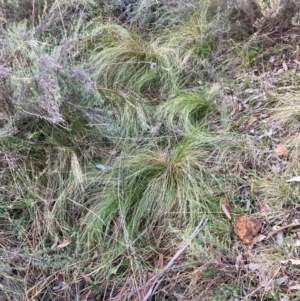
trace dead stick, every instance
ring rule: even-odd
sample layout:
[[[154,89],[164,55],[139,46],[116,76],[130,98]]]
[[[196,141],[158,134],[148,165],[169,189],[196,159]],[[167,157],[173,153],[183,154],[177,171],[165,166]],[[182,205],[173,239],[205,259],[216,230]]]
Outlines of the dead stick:
[[[186,241],[182,247],[178,250],[166,266],[157,274],[146,282],[149,283],[153,283],[146,294],[141,301],[148,301],[155,292],[159,286],[162,281],[161,277],[162,277],[165,272],[173,265],[175,261],[187,248],[190,243],[204,227],[208,220],[207,218],[203,218],[195,229],[194,231]]]
[[[290,224],[289,224],[285,226],[279,227],[279,228],[274,230],[269,233],[266,237],[268,239],[272,236],[276,234],[282,230],[286,229],[287,228],[293,227],[300,226],[300,223],[292,223]]]

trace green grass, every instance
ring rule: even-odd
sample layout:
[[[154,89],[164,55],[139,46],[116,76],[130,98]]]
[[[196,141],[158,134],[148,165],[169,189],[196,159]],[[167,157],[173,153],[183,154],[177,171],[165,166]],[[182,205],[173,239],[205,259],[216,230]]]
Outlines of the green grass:
[[[110,89],[114,91],[122,90],[125,91],[132,91],[152,99],[163,98],[173,94],[177,87],[177,76],[178,54],[176,50],[159,38],[148,41],[141,38],[134,32],[117,25],[102,25],[96,32],[96,37],[100,35],[99,42],[94,43],[90,59],[98,89]]]
[[[165,121],[167,127],[178,133],[182,132],[185,133],[190,133],[194,131],[199,127],[200,127],[211,105],[207,97],[204,93],[199,93],[187,91],[181,91],[173,98],[169,100],[163,104],[158,108],[158,119]]]
[[[0,300],[39,300],[70,299],[71,294],[77,300],[139,300],[146,294],[145,285],[154,275],[161,275],[162,282],[155,292],[155,300],[298,300],[297,293],[289,288],[298,283],[299,275],[297,266],[288,260],[298,258],[298,227],[292,226],[251,246],[243,244],[234,234],[235,217],[243,215],[255,217],[263,223],[262,234],[267,235],[276,227],[288,225],[298,218],[299,183],[286,181],[299,175],[299,128],[297,35],[291,34],[299,29],[295,17],[289,31],[271,31],[274,22],[266,13],[276,8],[275,0],[264,8],[260,0],[247,5],[239,1],[165,1],[130,1],[80,1],[73,5],[66,1],[4,1],[0,5],[0,35],[3,42],[0,59]],[[167,271],[163,270],[188,239],[203,217],[209,221]],[[287,148],[287,155],[278,154],[276,150],[280,143]],[[275,9],[279,24],[283,24],[281,11]],[[228,200],[228,209],[231,219],[224,212],[224,200]],[[289,0],[281,6],[290,15]]]
[[[186,51],[189,51],[198,57],[203,58],[208,57],[211,53],[214,43],[217,43],[218,37],[214,35],[214,30],[212,33],[213,23],[208,18],[208,10],[210,5],[208,1],[203,1],[198,9],[186,19],[182,23],[178,30],[174,36],[174,42],[178,46],[182,48]]]

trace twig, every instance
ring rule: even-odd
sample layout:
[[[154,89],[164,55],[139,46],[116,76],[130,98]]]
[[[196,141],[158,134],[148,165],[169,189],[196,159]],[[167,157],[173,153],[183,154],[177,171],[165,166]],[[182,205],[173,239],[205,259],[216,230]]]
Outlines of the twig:
[[[282,230],[286,229],[287,228],[300,226],[300,223],[298,222],[294,223],[292,223],[278,228],[270,232],[266,237],[268,239]]]
[[[34,28],[35,18],[35,0],[33,0],[32,3],[32,25]]]
[[[147,281],[146,286],[150,284],[150,288],[149,289],[143,298],[144,299],[138,300],[141,301],[148,301],[158,288],[160,284],[163,280],[162,277],[167,270],[173,265],[175,261],[187,248],[191,242],[203,228],[207,222],[208,220],[207,218],[203,218],[195,229],[194,231],[186,241],[182,247],[178,250],[166,266],[157,274],[153,277]]]

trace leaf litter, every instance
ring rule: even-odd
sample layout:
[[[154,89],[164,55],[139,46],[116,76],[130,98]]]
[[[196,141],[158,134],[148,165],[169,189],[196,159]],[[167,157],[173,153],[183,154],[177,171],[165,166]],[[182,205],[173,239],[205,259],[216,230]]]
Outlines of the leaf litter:
[[[241,242],[245,244],[251,244],[254,238],[262,228],[262,222],[257,219],[253,217],[244,216],[240,216],[235,219],[234,231]]]

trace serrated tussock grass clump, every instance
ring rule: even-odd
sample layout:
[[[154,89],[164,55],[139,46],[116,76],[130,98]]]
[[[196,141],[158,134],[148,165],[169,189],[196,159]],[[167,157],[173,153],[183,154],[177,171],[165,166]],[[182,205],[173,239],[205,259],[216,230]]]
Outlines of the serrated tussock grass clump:
[[[149,127],[152,123],[154,112],[154,105],[141,95],[131,92],[124,92],[121,90],[115,92],[111,91],[101,91],[100,93],[104,101],[103,108],[110,117],[112,122],[114,122],[116,128],[119,128],[120,133],[118,134],[124,137],[136,137],[148,131]]]
[[[194,14],[182,27],[179,31],[178,40],[182,40],[179,42],[183,43],[184,48],[191,50],[195,54],[204,57],[208,55],[210,51],[210,47],[208,41],[208,37],[206,37],[208,28],[206,17],[206,10],[202,10]]]
[[[1,196],[1,204],[3,212],[6,212],[6,216],[15,219],[16,223],[8,225],[15,233],[18,233],[19,239],[27,240],[28,231],[34,231],[35,235],[29,239],[32,247],[37,248],[49,247],[49,244],[53,243],[54,239],[68,236],[77,217],[80,216],[80,208],[73,205],[68,199],[76,200],[78,202],[83,199],[81,197],[85,183],[85,176],[82,169],[81,159],[75,152],[70,149],[64,148],[52,148],[51,152],[46,150],[40,146],[33,146],[31,151],[29,151],[26,157],[19,154],[7,154],[2,160],[3,167],[7,169],[5,178],[0,188]]]
[[[290,91],[292,92],[288,92],[283,95],[279,94],[280,95],[275,96],[278,100],[278,104],[276,108],[270,109],[270,111],[272,114],[271,118],[272,120],[276,120],[282,123],[282,124],[300,120],[300,107],[298,99],[299,99],[299,93],[295,91]]]
[[[264,213],[263,214],[265,218],[273,222],[282,218],[286,217],[286,213],[283,207],[290,205],[297,206],[299,190],[298,186],[286,182],[288,179],[293,177],[293,175],[287,175],[284,177],[280,175],[273,174],[268,177],[253,179],[253,185],[257,202],[257,204],[260,209],[263,208]]]
[[[177,69],[179,64],[177,50],[169,45],[162,39],[154,39],[150,41],[144,40],[135,33],[120,26],[114,25],[104,25],[101,29],[103,38],[97,43],[93,45],[94,49],[90,59],[98,89],[104,88],[105,89],[132,91],[154,99],[161,97],[164,98],[173,94],[177,87]]]
[[[167,101],[163,104],[158,107],[157,114],[159,119],[164,121],[165,125],[172,130],[176,132],[180,132],[187,133],[193,132],[197,127],[199,127],[211,105],[205,93],[201,92],[181,91],[173,98]]]
[[[102,241],[112,239],[116,242],[121,234],[120,217],[123,216],[129,233],[132,237],[136,237],[144,231],[149,232],[159,224],[167,228],[166,220],[175,225],[180,224],[194,224],[198,219],[200,213],[212,209],[216,205],[212,201],[215,189],[218,185],[217,176],[211,174],[207,166],[218,165],[215,157],[217,153],[221,151],[226,139],[220,136],[204,135],[199,134],[189,136],[176,146],[162,149],[158,147],[142,148],[132,155],[123,155],[115,165],[111,168],[111,172],[103,176],[101,182],[104,191],[90,192],[95,203],[92,212],[88,214],[83,225],[83,238],[91,247],[97,245],[97,241]]]
[[[212,223],[208,229],[198,236],[190,250],[189,256],[195,256],[213,262],[220,256],[220,252],[227,250],[230,244],[230,237],[227,232],[230,228],[229,222],[225,221],[219,211],[220,206],[219,202],[220,190],[225,193],[234,180],[230,172],[235,158],[225,158],[220,161],[220,155],[226,152],[228,147],[238,147],[231,134],[223,135],[214,135],[210,133],[199,132],[190,135],[179,143],[174,141],[170,145],[163,147],[150,142],[143,147],[135,150],[132,154],[128,154],[124,151],[112,165],[108,166],[106,171],[92,180],[85,190],[85,197],[89,200],[87,204],[87,214],[80,222],[81,227],[78,238],[85,258],[89,254],[95,254],[98,259],[98,269],[104,275],[110,274],[110,270],[115,268],[129,256],[136,256],[141,265],[145,268],[150,264],[145,258],[148,249],[152,250],[157,245],[167,247],[176,240],[182,241],[186,237],[187,229],[192,230],[199,221],[203,215],[210,214]],[[126,274],[137,273],[136,268],[132,269],[125,265]],[[192,294],[193,286],[186,289]],[[115,281],[121,281],[120,277]]]
[[[208,57],[211,53],[214,47],[218,42],[219,36],[216,35],[221,32],[222,28],[217,22],[217,17],[211,18],[210,13],[210,6],[214,5],[208,1],[203,1],[195,11],[188,16],[189,17],[184,18],[174,34],[171,39],[173,43],[182,49],[182,53],[189,51],[197,57],[204,58]]]
[[[196,180],[186,172],[193,172],[202,165],[198,162],[202,154],[183,145],[171,150],[166,149],[162,150],[157,149],[153,150],[143,149],[136,154],[125,157],[120,165],[116,165],[108,182],[107,188],[105,188],[99,203],[93,211],[96,215],[92,214],[88,219],[88,228],[92,228],[87,232],[91,233],[91,230],[101,236],[103,235],[102,231],[110,225],[113,215],[119,215],[119,202],[118,198],[121,198],[121,204],[126,221],[129,222],[131,231],[139,228],[143,223],[145,228],[159,218],[168,212],[173,212],[172,214],[181,216],[186,214],[190,211],[187,204],[188,200],[181,194],[190,194],[189,200],[192,196],[198,198],[196,191],[198,191]],[[105,210],[105,204],[109,204],[109,206],[114,206],[115,210]],[[189,184],[189,193],[186,188],[182,190],[184,183]],[[123,190],[121,195],[117,194],[119,189]]]
[[[179,0],[175,2],[169,1],[160,2],[155,0],[147,1],[134,0],[128,1],[118,1],[114,0],[104,4],[110,9],[112,16],[117,19],[118,24],[125,24],[131,28],[136,29],[141,36],[146,37],[162,34],[161,33],[163,29],[176,27],[184,18],[192,13],[199,5],[199,1],[196,0],[188,1]]]

